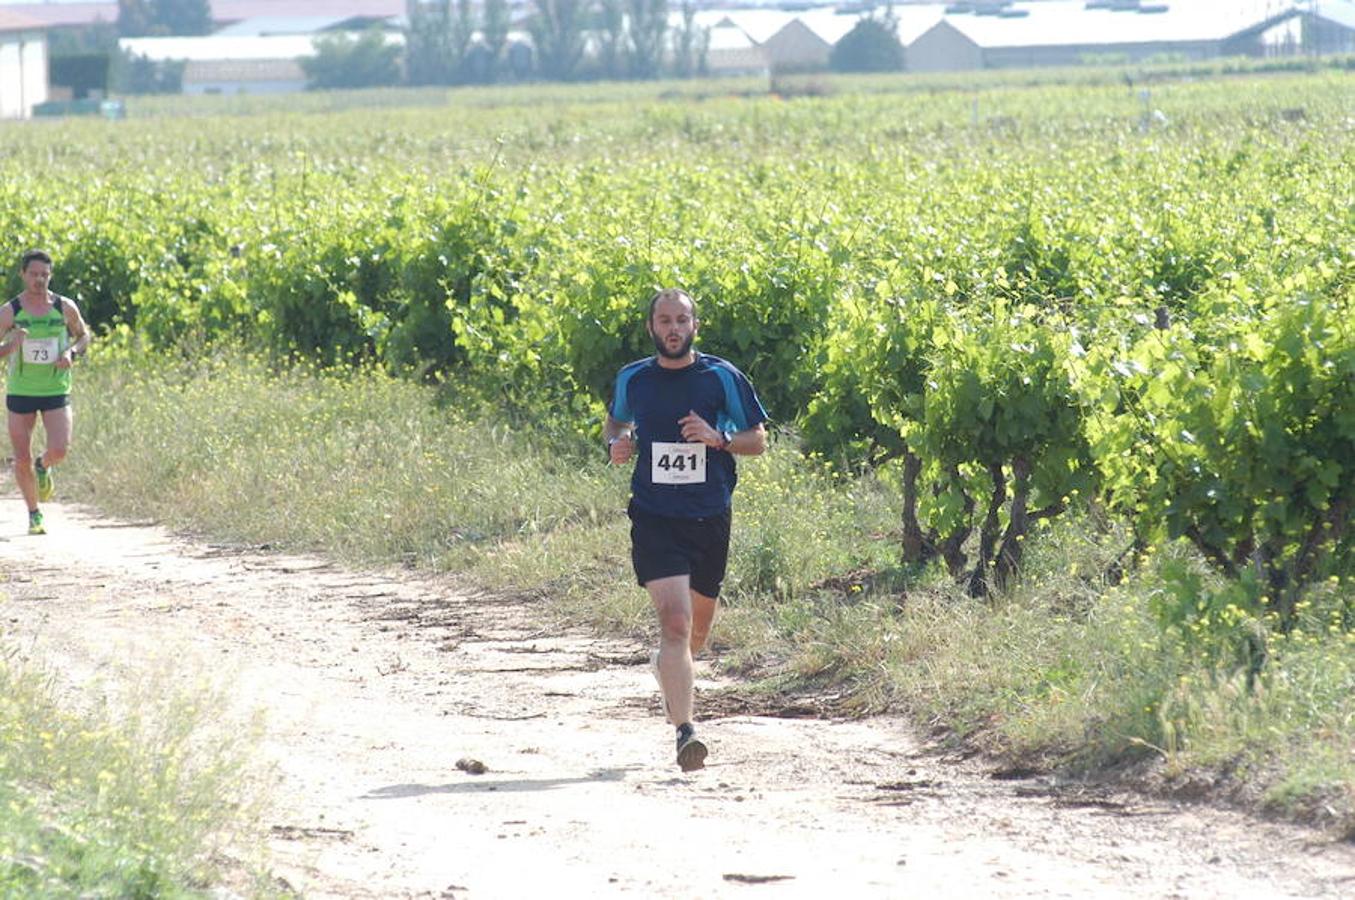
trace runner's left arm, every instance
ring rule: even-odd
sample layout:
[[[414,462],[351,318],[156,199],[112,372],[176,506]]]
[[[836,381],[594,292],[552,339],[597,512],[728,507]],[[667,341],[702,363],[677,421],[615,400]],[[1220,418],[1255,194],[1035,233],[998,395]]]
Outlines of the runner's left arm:
[[[765,451],[767,444],[765,424],[768,420],[767,413],[748,378],[740,371],[733,369],[731,378],[726,380],[726,407],[724,411],[727,421],[720,426],[733,428],[721,434],[722,449],[732,454],[748,456],[760,455]]]
[[[734,432],[729,435],[730,439],[724,449],[729,453],[748,456],[760,455],[766,448],[766,431],[764,423],[760,422],[744,430]]]
[[[737,431],[719,430],[694,411],[679,420],[682,436],[684,440],[702,443],[715,450],[722,450],[733,454],[751,456],[763,453],[766,446],[766,434],[764,422],[760,421],[746,428]]]
[[[91,335],[80,311],[75,302],[68,299],[63,304],[63,313],[65,318],[67,329],[74,339],[72,343],[56,364],[58,368],[70,368],[76,356],[85,352],[91,340]]]

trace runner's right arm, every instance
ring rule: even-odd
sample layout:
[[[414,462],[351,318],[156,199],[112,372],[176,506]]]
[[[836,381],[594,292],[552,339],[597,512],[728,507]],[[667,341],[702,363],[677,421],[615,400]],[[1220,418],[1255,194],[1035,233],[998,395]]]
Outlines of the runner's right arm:
[[[604,438],[608,446],[610,461],[614,464],[623,464],[629,461],[634,453],[635,447],[631,423],[618,421],[609,412],[604,427]]]
[[[26,334],[26,329],[14,327],[14,313],[10,304],[4,304],[0,309],[0,358],[6,357],[17,351],[21,346]]]

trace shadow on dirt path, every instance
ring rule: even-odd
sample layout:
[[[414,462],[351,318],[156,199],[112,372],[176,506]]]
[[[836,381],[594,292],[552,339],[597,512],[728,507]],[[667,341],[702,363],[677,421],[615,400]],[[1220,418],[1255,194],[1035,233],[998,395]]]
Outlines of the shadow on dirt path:
[[[1303,831],[1217,811],[1104,794],[1077,801],[1036,781],[996,777],[974,761],[945,761],[923,750],[904,721],[889,718],[854,721],[728,715],[702,726],[712,751],[706,770],[684,775],[674,765],[670,730],[659,715],[645,647],[551,627],[545,609],[464,589],[451,580],[398,571],[357,571],[323,560],[195,542],[150,524],[109,521],[86,509],[50,505],[48,536],[30,539],[12,514],[0,528],[0,572],[6,579],[0,622],[6,641],[36,654],[74,689],[92,682],[112,684],[164,663],[226,682],[242,710],[263,709],[268,726],[263,748],[274,773],[269,840],[274,874],[306,897],[570,897],[1134,897],[1269,898],[1355,895],[1355,848]],[[697,685],[707,693],[728,686],[703,671]]]

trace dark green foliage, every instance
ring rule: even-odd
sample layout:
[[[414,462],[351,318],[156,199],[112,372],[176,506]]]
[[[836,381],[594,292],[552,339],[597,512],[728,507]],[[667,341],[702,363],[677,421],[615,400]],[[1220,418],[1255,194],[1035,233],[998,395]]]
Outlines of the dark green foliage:
[[[632,77],[647,79],[658,77],[663,66],[665,39],[668,28],[668,0],[627,0],[627,27],[629,71]]]
[[[1312,584],[1355,567],[1350,529],[1352,274],[1340,197],[1323,188],[1350,166],[1341,86],[1319,75],[1304,83],[1305,119],[1283,115],[1295,102],[1286,84],[1239,101],[1228,86],[1184,85],[1171,117],[1190,124],[1166,138],[1139,131],[1140,104],[1117,91],[1090,117],[1083,91],[1040,90],[1037,101],[985,94],[1011,112],[999,132],[972,117],[970,94],[616,104],[605,128],[575,110],[419,110],[408,118],[363,109],[330,130],[297,137],[185,127],[131,164],[138,135],[119,132],[86,162],[61,141],[15,150],[25,164],[0,183],[0,209],[15,246],[47,246],[57,258],[55,289],[75,295],[99,330],[124,329],[155,348],[242,334],[280,356],[371,361],[412,377],[450,377],[463,397],[588,438],[597,428],[618,367],[653,352],[642,323],[645,298],[659,286],[684,286],[700,303],[699,349],[728,358],[751,376],[776,424],[797,430],[805,449],[840,467],[883,466],[900,491],[899,556],[912,567],[937,560],[976,594],[1006,586],[1019,572],[1023,539],[1076,503],[1091,503],[1133,522],[1136,548],[1182,536],[1230,580],[1258,572],[1257,611],[1289,619]],[[23,175],[43,171],[42,192]]]
[[[111,60],[110,84],[117,92],[136,95],[147,94],[172,94],[181,92],[185,63],[173,61],[155,62],[144,56],[121,52]]]
[[[434,3],[418,3],[413,6],[410,22],[406,32],[405,61],[408,82],[413,85],[448,85],[463,82],[466,72],[466,62],[474,27],[469,0],[457,0],[454,8],[451,0],[440,0]]]
[[[51,85],[65,87],[71,89],[74,100],[87,97],[92,91],[107,92],[110,66],[110,55],[106,52],[94,52],[59,56],[53,55],[49,64],[49,80]]]
[[[545,77],[560,80],[570,80],[575,74],[584,51],[583,17],[586,7],[578,0],[534,0],[534,13],[529,22],[529,29],[532,35],[539,67]]]
[[[209,0],[118,0],[118,32],[122,37],[153,36],[182,36],[205,35],[214,30]]]
[[[892,21],[863,18],[832,47],[829,59],[829,68],[838,72],[888,72],[903,70],[905,61],[905,51],[892,26]]]
[[[301,65],[308,78],[308,88],[315,89],[361,88],[393,85],[400,81],[400,46],[388,41],[383,31],[374,27],[355,37],[343,34],[327,35],[315,40],[316,55],[301,59]]]

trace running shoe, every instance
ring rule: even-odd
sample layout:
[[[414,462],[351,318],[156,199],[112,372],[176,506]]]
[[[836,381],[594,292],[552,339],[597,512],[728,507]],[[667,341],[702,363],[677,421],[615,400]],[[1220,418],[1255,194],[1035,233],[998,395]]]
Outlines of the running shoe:
[[[35,461],[37,494],[39,501],[46,502],[53,497],[55,490],[54,481],[50,468],[43,466],[40,459]]]
[[[650,661],[651,671],[659,688],[662,706],[663,706],[665,717],[672,725],[671,717],[663,687],[659,666],[659,651],[655,650],[651,652]]]
[[[42,535],[46,534],[43,518],[43,515],[41,511],[36,510],[29,513],[29,522],[28,533],[31,535]]]
[[[677,756],[677,762],[682,771],[687,772],[704,768],[704,761],[708,753],[707,747],[695,736],[694,727],[688,722],[678,728],[676,744]]]

